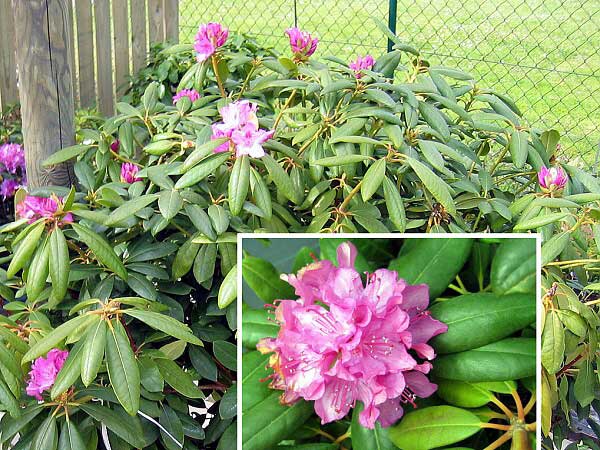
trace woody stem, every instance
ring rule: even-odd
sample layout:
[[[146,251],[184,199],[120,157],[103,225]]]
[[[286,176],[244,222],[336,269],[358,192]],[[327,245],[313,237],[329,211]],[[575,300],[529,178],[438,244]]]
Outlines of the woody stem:
[[[509,419],[513,419],[514,415],[510,409],[496,397],[492,396],[491,401],[493,403],[501,409]]]

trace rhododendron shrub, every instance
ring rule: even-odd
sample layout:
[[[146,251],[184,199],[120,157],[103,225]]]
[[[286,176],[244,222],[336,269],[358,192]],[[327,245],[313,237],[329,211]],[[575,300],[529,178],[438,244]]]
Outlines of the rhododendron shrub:
[[[243,292],[241,341],[245,348],[242,359],[242,440],[244,449],[272,448],[284,440],[289,445],[323,445],[334,443],[349,448],[399,448],[408,450],[431,449],[452,446],[471,448],[503,448],[502,443],[512,440],[523,448],[535,448],[527,444],[536,434],[535,390],[536,356],[535,346],[536,294],[535,238],[478,239],[448,238],[373,239],[368,237],[348,239],[328,238],[295,241],[290,235],[256,245],[257,239],[243,237],[242,277],[247,287]],[[515,262],[507,255],[519,248],[526,263],[520,266],[520,277],[511,277]],[[275,426],[276,418],[284,415],[288,418],[285,428]],[[456,427],[455,433],[448,433],[449,427]]]

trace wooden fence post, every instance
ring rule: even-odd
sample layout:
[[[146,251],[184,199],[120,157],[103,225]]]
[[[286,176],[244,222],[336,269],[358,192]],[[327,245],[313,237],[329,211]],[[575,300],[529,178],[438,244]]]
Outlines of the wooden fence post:
[[[13,14],[10,0],[0,0],[0,101],[0,107],[5,108],[9,103],[14,103],[18,100],[15,59],[14,51],[15,51]]]
[[[19,69],[19,85],[28,185],[32,188],[51,185],[70,186],[74,179],[70,165],[62,164],[47,168],[42,167],[43,161],[57,150],[74,144],[74,105],[72,87],[72,70],[70,66],[70,49],[72,28],[70,22],[71,1],[67,0],[13,0],[15,23],[19,24],[16,28],[16,58]]]

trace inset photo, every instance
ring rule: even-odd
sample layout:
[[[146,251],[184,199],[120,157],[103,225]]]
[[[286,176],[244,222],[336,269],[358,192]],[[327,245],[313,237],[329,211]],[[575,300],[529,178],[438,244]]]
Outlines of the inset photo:
[[[538,346],[536,313],[538,285],[539,241],[536,235],[452,235],[347,235],[328,237],[320,235],[244,234],[238,236],[238,327],[240,331],[238,401],[238,448],[245,450],[290,449],[357,450],[386,449],[417,450],[442,449],[535,449],[539,439],[536,400]]]

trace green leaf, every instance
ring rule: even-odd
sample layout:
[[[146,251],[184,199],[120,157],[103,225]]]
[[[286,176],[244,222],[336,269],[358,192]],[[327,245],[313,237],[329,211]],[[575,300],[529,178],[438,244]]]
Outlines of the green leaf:
[[[419,111],[423,118],[431,127],[440,134],[444,141],[448,141],[450,137],[450,130],[442,114],[439,110],[432,105],[426,102],[420,101],[419,104]]]
[[[521,293],[535,292],[536,274],[536,243],[535,239],[523,238],[525,239],[510,238],[503,239],[496,252],[492,262],[491,273],[491,284],[493,292],[498,294]]]
[[[395,227],[397,231],[402,233],[406,231],[406,218],[404,204],[401,196],[395,183],[387,177],[383,177],[383,186],[385,202],[390,220]]]
[[[128,337],[123,326],[119,320],[112,320],[109,327],[105,351],[106,355],[106,363],[111,385],[116,396],[120,403],[128,414],[132,416],[136,415],[139,408],[140,396],[140,375],[138,366]]]
[[[8,415],[4,415],[1,422],[2,432],[0,439],[0,443],[4,444],[5,442],[9,441],[27,425],[33,421],[42,411],[48,411],[43,406],[36,403],[23,408],[20,416],[16,418]]]
[[[178,366],[175,362],[168,359],[159,358],[154,360],[159,370],[165,381],[174,389],[181,394],[189,398],[204,398],[202,391],[196,386],[190,374]]]
[[[237,265],[236,263],[227,274],[224,279],[219,289],[218,298],[218,306],[221,310],[227,307],[237,298]]]
[[[458,238],[454,239],[408,239],[403,246],[398,257],[390,263],[389,269],[397,272],[400,278],[405,279],[407,283],[412,285],[424,283],[428,285],[431,300],[439,297],[446,289],[463,267],[471,251],[473,240],[465,238]]]
[[[423,184],[446,210],[448,213],[452,215],[456,214],[456,206],[451,194],[450,187],[439,177],[426,166],[422,163],[410,157],[405,157],[408,163],[422,182]]]
[[[375,193],[385,178],[386,168],[386,160],[382,158],[374,162],[368,169],[363,178],[361,188],[361,195],[364,202],[368,201]]]
[[[222,152],[220,153],[212,154],[204,159],[197,165],[188,171],[176,182],[175,187],[176,189],[180,189],[191,186],[196,184],[208,176],[215,173],[217,169],[223,165],[228,160],[231,155],[230,152]]]
[[[183,426],[179,417],[175,411],[164,403],[161,409],[161,413],[159,419],[159,424],[171,435],[169,436],[164,430],[160,429],[161,439],[167,450],[177,450],[182,447],[174,442],[172,438],[176,439],[178,443],[184,443],[184,433]]]
[[[47,237],[46,237],[36,251],[27,272],[27,276],[26,291],[28,300],[35,301],[40,294],[46,287],[46,280],[48,276],[49,267],[50,247]]]
[[[353,164],[365,161],[370,159],[370,157],[364,155],[352,154],[347,155],[335,156],[323,158],[313,161],[312,164],[318,165],[326,167],[333,167],[342,166],[348,164]]]
[[[597,378],[590,360],[585,360],[581,365],[574,384],[573,389],[575,397],[581,406],[584,407],[588,406],[595,398],[595,388],[597,385]]]
[[[91,316],[83,315],[72,319],[64,323],[55,329],[43,338],[35,343],[23,357],[23,362],[32,361],[37,358],[44,355],[53,348],[58,347],[60,343],[72,333],[80,327],[85,328],[95,319]]]
[[[542,333],[542,353],[541,360],[542,364],[549,374],[553,375],[559,371],[563,363],[565,350],[565,334],[562,322],[556,310],[550,310],[546,315],[544,323],[544,327]]]
[[[237,412],[237,385],[235,382],[225,393],[222,398],[219,405],[219,414],[222,419],[228,419],[236,416]]]
[[[459,442],[478,432],[481,428],[479,418],[470,411],[450,406],[434,406],[412,411],[405,415],[398,425],[390,428],[388,433],[393,443],[403,450],[427,450],[445,446]]]
[[[158,202],[159,209],[161,213],[166,220],[170,220],[176,216],[181,209],[183,205],[183,200],[181,196],[178,191],[173,189],[174,190],[165,190],[161,192]]]
[[[521,231],[528,230],[541,227],[552,223],[560,221],[571,215],[570,213],[556,212],[558,213],[551,213],[535,217],[531,219],[520,222],[514,226],[513,231]]]
[[[508,338],[481,347],[466,351],[437,357],[434,366],[434,374],[448,379],[464,381],[497,381],[512,380],[535,375],[536,357],[536,347],[534,338]]]
[[[139,211],[154,202],[160,196],[157,194],[147,194],[128,201],[123,204],[111,212],[105,225],[110,226],[114,226],[133,216]]]
[[[289,200],[296,204],[301,204],[301,194],[297,192],[291,179],[279,164],[268,153],[260,159],[264,164],[271,178],[279,191]]]
[[[231,213],[236,217],[241,211],[248,192],[250,176],[250,169],[249,158],[246,154],[241,156],[237,157],[233,166],[228,185],[228,199]]]
[[[197,205],[190,204],[186,204],[184,208],[190,220],[196,229],[213,241],[216,240],[217,236],[212,226],[210,218],[204,209],[201,208]]]
[[[9,413],[12,418],[17,418],[20,416],[21,412],[20,404],[14,396],[9,387],[4,381],[5,380],[0,379],[0,405]]]
[[[217,381],[218,371],[216,364],[210,354],[203,348],[197,346],[189,347],[189,354],[192,365],[201,376],[212,381]]]
[[[200,244],[193,242],[196,235],[194,235],[183,243],[179,249],[172,264],[172,277],[174,280],[178,280],[186,274],[187,274],[192,267],[195,258],[200,247]]]
[[[11,278],[22,268],[26,265],[29,261],[34,251],[37,247],[42,234],[45,228],[45,222],[41,221],[40,222],[32,226],[28,231],[26,236],[20,241],[18,246],[14,252],[12,259],[6,272],[6,277]]]
[[[80,155],[84,153],[89,149],[92,148],[92,145],[84,145],[78,144],[72,146],[66,147],[60,150],[55,152],[43,162],[42,166],[47,167],[61,163],[67,161]]]
[[[271,195],[263,178],[253,167],[250,167],[250,187],[255,203],[264,213],[266,218],[269,219],[272,217],[272,204]]]
[[[213,342],[213,352],[217,360],[230,370],[237,370],[237,349],[236,345],[226,341],[221,340],[217,340]]]
[[[357,402],[352,414],[351,431],[351,437],[353,448],[375,450],[393,450],[396,448],[390,440],[388,436],[388,428],[382,428],[379,422],[377,421],[374,429],[368,429],[361,425],[359,421],[359,414],[363,411],[364,406],[361,402]]]
[[[119,414],[114,410],[107,408],[109,407],[91,403],[84,403],[79,407],[85,412],[99,422],[103,423],[107,428],[128,443],[136,448],[145,448],[144,435],[141,424],[137,416],[131,417]]]
[[[30,447],[36,450],[56,450],[58,445],[58,435],[56,419],[55,415],[49,415],[37,429]]]
[[[528,152],[528,140],[529,136],[528,132],[515,129],[512,131],[509,143],[509,148],[512,158],[513,162],[517,168],[522,168],[527,160]]]
[[[180,322],[172,317],[162,314],[150,311],[135,309],[125,309],[124,313],[141,321],[153,328],[161,331],[180,340],[196,345],[202,346],[203,344],[201,340],[194,336],[190,328],[185,324]]]
[[[85,342],[81,358],[81,380],[86,387],[90,385],[95,379],[104,357],[107,329],[107,324],[105,320],[99,316],[95,316],[97,323],[90,326],[84,338]]]
[[[547,241],[542,245],[541,252],[542,258],[541,264],[543,266],[555,260],[562,252],[566,247],[570,241],[571,233],[570,231],[563,231],[553,236]]]
[[[50,249],[49,270],[50,278],[52,282],[51,303],[56,304],[63,300],[67,293],[70,269],[70,264],[69,251],[66,240],[62,231],[60,228],[55,228],[50,235]]]
[[[106,239],[84,226],[72,222],[72,227],[77,233],[81,241],[85,243],[94,253],[97,259],[104,265],[124,280],[127,280],[128,276],[127,271],[121,259],[117,255]]]
[[[477,408],[486,405],[494,397],[490,390],[486,388],[479,383],[475,383],[455,380],[437,379],[436,382],[438,386],[437,395],[447,402],[454,406],[469,408]]]
[[[268,313],[266,309],[251,309],[246,305],[242,305],[242,324],[241,341],[243,346],[250,349],[256,349],[256,346],[259,340],[265,337],[276,337],[280,327],[272,321],[268,320]]]
[[[81,372],[81,362],[83,354],[83,349],[85,345],[85,339],[80,339],[71,349],[67,358],[63,366],[59,372],[52,387],[51,393],[51,397],[53,400],[66,391],[74,384],[79,377]]]
[[[431,315],[448,326],[448,331],[435,337],[431,343],[439,354],[458,352],[482,346],[509,336],[535,322],[536,314],[535,294],[515,294],[503,296],[486,293],[476,293],[459,296],[446,301],[437,303],[430,308]]]
[[[72,420],[65,420],[61,428],[61,432],[59,441],[58,446],[58,450],[86,450],[87,448],[80,433],[75,424]]]
[[[276,299],[283,299],[294,298],[294,291],[291,285],[280,279],[280,274],[271,263],[263,259],[250,256],[246,256],[242,261],[242,271],[244,280],[257,295],[258,297],[266,303],[270,303]]]
[[[131,289],[143,298],[150,300],[155,301],[157,297],[156,287],[150,282],[146,276],[135,272],[130,272],[128,276],[127,284]]]

